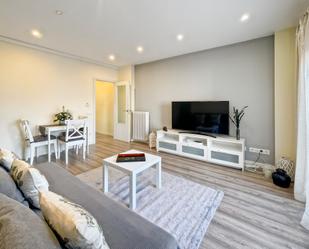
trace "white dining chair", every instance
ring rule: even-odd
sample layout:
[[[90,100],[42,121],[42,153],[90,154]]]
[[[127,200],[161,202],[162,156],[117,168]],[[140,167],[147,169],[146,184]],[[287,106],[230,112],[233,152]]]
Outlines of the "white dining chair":
[[[86,127],[86,121],[85,119],[81,119],[79,120],[67,120],[66,123],[66,132],[58,137],[58,143],[59,141],[58,150],[58,157],[60,157],[61,147],[63,144],[65,147],[65,164],[68,164],[68,151],[70,147],[76,147],[82,146],[83,156],[84,161],[86,157]]]
[[[30,156],[29,154],[30,160],[30,165],[33,165],[34,156],[38,157],[37,148],[44,146],[48,146],[48,136],[44,135],[39,135],[33,136],[33,135],[30,128],[29,121],[27,120],[20,120],[20,122],[23,132],[26,144],[26,148],[29,148]],[[57,158],[57,140],[56,136],[51,136],[50,138],[50,142],[52,146],[53,144],[56,160]]]
[[[89,153],[89,144],[90,146],[89,139],[89,118],[88,116],[80,115],[79,114],[78,119],[82,119],[86,120],[85,128],[86,128],[85,134],[86,138],[86,151],[88,155]]]

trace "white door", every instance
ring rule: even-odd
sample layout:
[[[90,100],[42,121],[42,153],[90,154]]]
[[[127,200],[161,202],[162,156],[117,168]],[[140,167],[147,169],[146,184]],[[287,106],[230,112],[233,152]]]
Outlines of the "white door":
[[[114,118],[114,138],[120,140],[128,142],[130,141],[131,132],[131,115],[130,86],[129,82],[128,82],[122,81],[124,82],[119,82],[115,83],[115,95]]]

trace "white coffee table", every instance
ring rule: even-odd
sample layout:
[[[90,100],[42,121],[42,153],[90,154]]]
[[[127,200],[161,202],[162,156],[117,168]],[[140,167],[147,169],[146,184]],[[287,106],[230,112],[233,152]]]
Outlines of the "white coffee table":
[[[122,153],[128,154],[129,153],[144,153],[146,158],[146,162],[128,162],[116,163],[117,155],[103,159],[103,189],[106,194],[108,191],[108,168],[111,167],[119,170],[129,175],[130,179],[130,208],[135,210],[136,206],[136,178],[138,174],[147,169],[152,167],[156,169],[156,187],[160,189],[161,187],[161,157],[154,155],[135,150],[130,150]]]

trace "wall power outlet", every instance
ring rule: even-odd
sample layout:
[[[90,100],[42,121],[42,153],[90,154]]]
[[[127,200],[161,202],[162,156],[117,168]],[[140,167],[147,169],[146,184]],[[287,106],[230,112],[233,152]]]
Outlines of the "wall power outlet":
[[[258,148],[250,147],[249,150],[249,152],[256,153],[260,153],[266,155],[270,155],[270,150],[266,149]]]

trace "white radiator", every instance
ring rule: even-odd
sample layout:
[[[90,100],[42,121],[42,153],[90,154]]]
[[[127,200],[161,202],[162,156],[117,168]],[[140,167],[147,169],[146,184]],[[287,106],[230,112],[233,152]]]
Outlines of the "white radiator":
[[[143,141],[147,141],[148,140],[149,130],[149,112],[145,112],[135,111],[133,113],[133,140]]]

